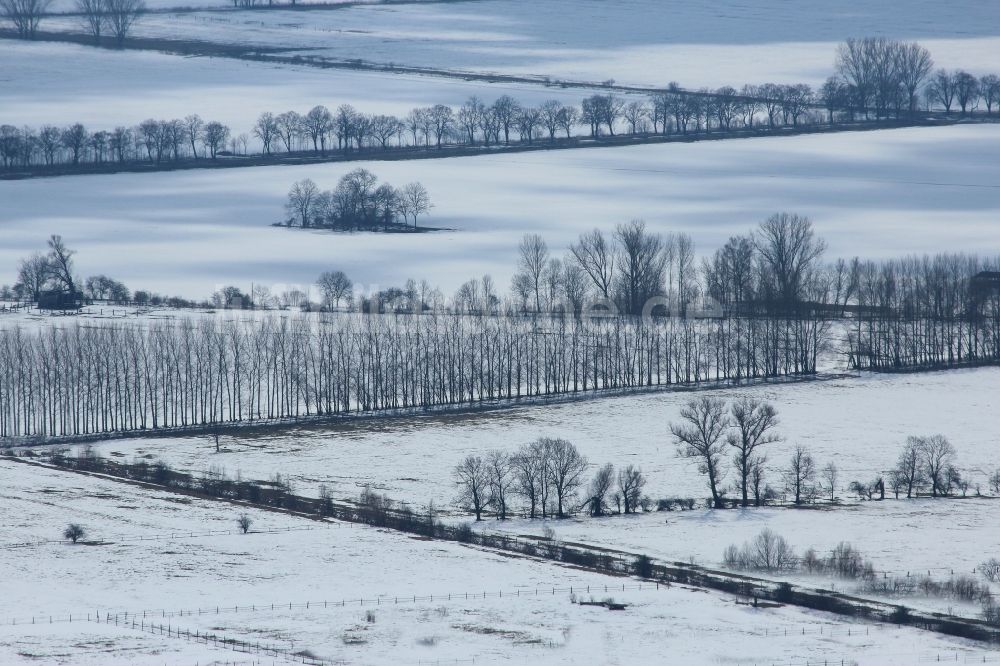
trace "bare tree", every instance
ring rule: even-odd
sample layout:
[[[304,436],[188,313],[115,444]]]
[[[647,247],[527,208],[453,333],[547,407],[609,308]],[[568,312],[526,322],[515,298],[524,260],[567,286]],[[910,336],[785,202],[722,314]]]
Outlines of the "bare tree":
[[[773,432],[779,423],[776,410],[771,404],[744,396],[732,404],[730,409],[732,432],[726,437],[726,443],[735,450],[733,458],[739,477],[742,507],[747,507],[751,472],[753,470],[758,448],[767,444],[780,441],[780,436]]]
[[[935,73],[926,87],[925,94],[929,103],[933,104],[936,103],[943,107],[946,113],[950,112],[955,100],[956,92],[956,88],[954,76],[945,69],[939,69]]]
[[[589,233],[581,235],[577,243],[570,245],[570,251],[578,264],[585,272],[604,299],[610,299],[614,275],[615,257],[613,247],[608,243],[600,230],[596,229]]]
[[[922,463],[923,453],[923,438],[910,436],[907,440],[901,452],[894,470],[894,475],[899,480],[901,487],[906,489],[906,498],[911,498],[924,482],[924,472]]]
[[[587,466],[587,459],[582,456],[574,445],[565,439],[546,439],[545,443],[548,449],[549,465],[549,479],[556,502],[556,516],[560,518],[565,517],[569,503],[576,494],[583,481],[583,474]]]
[[[515,481],[516,492],[527,501],[529,510],[529,518],[534,519],[540,509],[543,516],[545,515],[546,507],[548,480],[548,451],[542,439],[531,444],[522,447],[511,459]]]
[[[121,46],[137,20],[145,10],[144,0],[103,0],[105,7],[108,25],[118,45]]]
[[[786,488],[792,493],[795,505],[801,504],[812,492],[812,484],[816,473],[814,460],[811,455],[803,446],[799,445],[795,449],[785,473]]]
[[[825,484],[825,489],[829,494],[829,498],[832,503],[836,500],[836,490],[839,477],[839,471],[835,463],[831,462],[821,469],[822,480]]]
[[[520,114],[521,108],[517,101],[507,95],[503,95],[495,101],[491,107],[491,111],[504,135],[504,142],[509,145],[510,141],[510,131],[514,126]]]
[[[349,297],[353,288],[353,283],[343,271],[338,270],[336,271],[328,271],[321,274],[317,281],[317,285],[320,289],[323,295],[324,301],[328,306],[332,305],[335,308],[339,308],[342,300]]]
[[[980,78],[980,89],[982,97],[987,109],[987,114],[992,114],[995,105],[1000,109],[1000,76],[993,74],[988,74]]]
[[[50,269],[47,257],[37,252],[31,256],[21,261],[18,268],[18,281],[15,287],[22,297],[37,301],[43,290],[50,274]]]
[[[259,116],[253,128],[252,132],[261,142],[263,149],[265,155],[270,155],[272,145],[279,134],[279,125],[275,116],[269,112],[265,112]]]
[[[543,276],[548,265],[549,253],[547,245],[542,237],[537,234],[526,234],[521,241],[519,248],[519,269],[522,275],[526,276],[534,295],[535,305],[535,312],[541,312],[541,292]]]
[[[608,495],[614,483],[614,469],[612,464],[608,463],[597,471],[591,481],[587,494],[587,500],[585,504],[589,507],[589,512],[591,516],[604,516],[608,511]]]
[[[623,502],[624,514],[635,513],[642,500],[642,496],[644,488],[646,484],[646,479],[640,468],[629,465],[624,469],[620,469],[617,476],[617,484],[618,492]]]
[[[774,291],[774,298],[787,307],[801,300],[804,288],[813,268],[826,249],[825,241],[815,236],[810,219],[794,214],[778,213],[763,221],[754,236],[756,249],[767,267]]]
[[[202,130],[204,126],[204,122],[198,114],[192,114],[185,117],[183,121],[183,125],[186,137],[190,145],[193,157],[197,160],[197,142],[201,139]]]
[[[714,508],[724,508],[724,503],[720,487],[724,474],[723,463],[724,435],[730,423],[724,400],[707,397],[703,397],[688,402],[680,411],[681,423],[670,423],[670,430],[679,447],[678,451],[681,456],[694,459],[698,462],[698,472],[707,475]]]
[[[49,249],[46,262],[48,266],[50,279],[55,283],[62,292],[71,295],[79,293],[73,273],[74,273],[73,257],[76,253],[67,247],[60,235],[52,235],[47,242]]]
[[[74,544],[86,536],[86,530],[82,525],[74,523],[70,523],[65,529],[63,533],[64,538],[68,539]]]
[[[240,530],[243,534],[247,534],[252,526],[253,522],[252,518],[248,514],[244,513],[238,517],[237,521],[237,525]]]
[[[634,220],[626,224],[617,225],[615,235],[619,250],[617,262],[617,290],[621,308],[630,314],[641,315],[650,298],[662,295],[663,291],[665,266],[664,243],[660,235],[647,232],[645,222],[641,220]]]
[[[469,454],[454,470],[455,481],[459,488],[458,502],[465,508],[470,508],[475,514],[477,522],[481,520],[481,516],[489,500],[489,476],[487,466],[481,457]]]
[[[951,467],[955,456],[955,447],[942,435],[934,435],[927,437],[920,438],[920,448],[921,462],[924,475],[931,485],[932,496],[936,497],[940,494],[948,494],[948,472]]]
[[[288,222],[289,227],[296,218],[301,226],[305,228],[310,226],[313,213],[313,208],[320,193],[315,183],[310,179],[306,178],[294,184],[289,192],[285,208],[289,215]]]
[[[293,111],[289,111],[280,114],[275,118],[278,126],[278,132],[285,147],[285,152],[292,152],[296,140],[300,133],[303,123],[302,117],[297,113]]]
[[[213,121],[206,124],[202,133],[201,139],[203,144],[209,149],[211,158],[216,159],[220,149],[225,147],[226,142],[230,134],[230,128],[217,121]]]
[[[433,206],[426,188],[419,182],[408,183],[402,190],[400,198],[400,207],[405,221],[408,216],[412,217],[414,227],[417,227],[417,216],[427,213]]]
[[[509,502],[515,483],[514,468],[510,455],[503,451],[495,450],[488,453],[485,461],[488,486],[488,503],[493,509],[498,520],[505,520],[508,514]]]
[[[760,455],[754,458],[750,472],[750,487],[753,493],[754,499],[754,505],[758,507],[763,506],[769,498],[770,492],[770,488],[766,485],[764,465],[766,461],[766,456]]]
[[[896,70],[901,84],[906,93],[909,113],[913,113],[916,109],[918,98],[917,94],[930,74],[933,67],[933,61],[928,50],[916,42],[900,44],[896,52]]]
[[[96,43],[100,44],[101,33],[107,19],[105,15],[105,0],[76,0],[76,10],[80,14],[84,26],[94,38]]]
[[[955,97],[961,109],[962,116],[978,107],[978,101],[980,94],[979,80],[973,75],[963,70],[960,70],[954,73]]]
[[[629,126],[629,133],[633,135],[646,131],[646,121],[649,117],[650,113],[646,103],[639,101],[632,101],[625,105],[622,114]]]

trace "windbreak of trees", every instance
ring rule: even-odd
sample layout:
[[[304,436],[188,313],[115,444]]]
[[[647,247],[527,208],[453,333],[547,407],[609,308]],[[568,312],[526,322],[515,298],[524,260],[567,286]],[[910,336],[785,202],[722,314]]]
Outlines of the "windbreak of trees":
[[[0,330],[0,437],[88,434],[395,409],[477,404],[485,401],[698,382],[815,373],[817,341],[806,322],[774,318],[674,319],[649,320],[618,318],[587,321],[561,317],[545,323],[533,317],[367,316],[340,315],[312,327],[307,319],[267,319],[257,322],[216,322],[54,327],[39,331]]]
[[[590,95],[577,107],[552,99],[534,107],[504,94],[489,104],[474,95],[458,108],[440,104],[414,109],[404,116],[364,113],[347,104],[332,110],[320,104],[305,112],[262,113],[249,131],[238,133],[220,122],[204,122],[197,114],[174,120],[147,120],[136,126],[92,131],[78,123],[65,127],[44,126],[40,128],[0,125],[0,160],[5,168],[61,165],[145,163],[168,165],[176,162],[247,154],[252,139],[260,148],[253,154],[266,157],[279,153],[347,156],[362,151],[548,143],[584,136],[682,136],[764,129],[773,130],[805,124],[848,122],[910,117],[922,109],[967,114],[984,107],[987,114],[1000,113],[1000,79],[994,73],[978,78],[962,70],[934,70],[929,52],[918,44],[880,38],[850,39],[838,48],[834,74],[817,91],[805,84],[768,84],[693,90],[684,89],[675,83],[644,97],[607,92]],[[141,0],[79,0],[94,8],[89,16],[96,36],[102,26],[113,25],[113,3],[136,4]],[[0,4],[44,2],[40,0],[0,0]]]
[[[941,254],[878,262],[863,262],[855,260],[843,268],[852,301],[857,303],[857,313],[847,339],[847,351],[852,367],[879,370],[959,365],[1000,359],[1000,257],[988,258],[966,255]]]
[[[321,191],[311,179],[304,179],[295,183],[289,192],[285,207],[287,212],[286,225],[307,228],[328,228],[338,230],[371,230],[407,227],[412,219],[413,228],[417,227],[417,218],[430,210],[432,203],[425,187],[420,182],[414,182],[398,189],[387,183],[378,184],[377,176],[365,169],[355,169],[341,178],[336,188],[331,191]]]

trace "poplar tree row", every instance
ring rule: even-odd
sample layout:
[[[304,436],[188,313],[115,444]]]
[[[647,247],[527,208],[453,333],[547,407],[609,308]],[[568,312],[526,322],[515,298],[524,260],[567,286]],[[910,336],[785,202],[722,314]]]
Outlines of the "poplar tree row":
[[[328,318],[266,319],[254,322],[199,322],[52,327],[35,331],[18,328],[0,331],[0,437],[32,437],[117,432],[399,409],[478,404],[486,401],[697,382],[815,373],[818,354],[827,343],[827,327],[818,320],[770,318],[664,319],[623,318],[595,319],[496,316],[339,314]]]

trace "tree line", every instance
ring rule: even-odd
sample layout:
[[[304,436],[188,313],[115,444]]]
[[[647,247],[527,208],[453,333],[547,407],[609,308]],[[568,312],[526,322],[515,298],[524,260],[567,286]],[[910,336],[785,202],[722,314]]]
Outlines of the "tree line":
[[[453,405],[473,406],[491,401],[585,392],[815,373],[816,340],[804,322],[774,318],[662,319],[622,318],[580,320],[572,318],[486,317],[340,314],[321,318],[265,318],[259,321],[73,325],[34,330],[18,328],[0,330],[0,437],[32,437],[129,431]]]
[[[708,132],[725,133],[737,130],[774,129],[810,124],[911,117],[921,109],[968,114],[985,105],[987,115],[1000,111],[1000,79],[994,73],[978,78],[964,71],[935,70],[929,53],[922,45],[879,38],[849,40],[838,48],[835,72],[817,91],[805,84],[769,84],[690,91],[673,83],[643,99],[609,92],[590,95],[577,107],[553,99],[534,106],[504,95],[488,103],[474,96],[457,108],[441,104],[412,109],[406,116],[362,113],[347,103],[332,111],[321,104],[306,112],[262,113],[248,132],[234,133],[230,127],[218,121],[205,122],[196,114],[173,120],[147,120],[136,126],[90,131],[79,122],[63,128],[49,125],[38,128],[0,125],[0,160],[6,169],[59,165],[147,163],[158,164],[252,154],[267,157],[277,153],[326,155],[451,146],[531,145],[583,136],[685,136]],[[135,2],[139,0],[79,0],[86,3]],[[249,150],[253,138],[259,146],[257,153]],[[4,2],[37,2],[43,0],[0,0]]]

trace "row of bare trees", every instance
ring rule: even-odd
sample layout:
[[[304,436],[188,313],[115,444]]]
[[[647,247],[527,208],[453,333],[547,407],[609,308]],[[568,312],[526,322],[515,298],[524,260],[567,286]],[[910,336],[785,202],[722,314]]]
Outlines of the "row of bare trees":
[[[0,330],[0,433],[1,437],[86,434],[410,408],[479,403],[492,400],[816,372],[816,341],[807,322],[783,318],[678,319],[490,317],[344,314],[297,318],[264,318],[252,322],[150,323],[63,326],[34,330],[18,328]]]
[[[513,453],[493,449],[483,457],[470,453],[454,470],[453,475],[458,491],[457,502],[460,507],[473,513],[478,522],[485,511],[491,511],[498,520],[504,520],[513,512],[516,501],[521,500],[522,514],[529,518],[564,517],[585,508],[593,516],[603,516],[611,511],[610,503],[614,502],[616,511],[627,514],[649,509],[650,501],[642,494],[647,481],[640,469],[632,465],[616,471],[611,463],[599,468],[587,486],[584,475],[588,467],[588,461],[570,441],[543,437],[522,447]]]
[[[81,25],[94,39],[99,44],[103,35],[110,33],[117,45],[121,46],[134,25],[145,10],[144,0],[77,0],[75,7],[81,21]],[[35,39],[41,20],[48,15],[53,0],[0,0],[0,18],[12,26],[20,39]]]
[[[975,255],[939,254],[932,256],[917,256],[879,262],[863,262],[856,260],[841,266],[850,297],[847,302],[856,304],[856,314],[847,339],[848,358],[853,367],[880,370],[891,370],[924,367],[939,367],[1000,360],[1000,257],[984,258]]]
[[[228,149],[231,154],[246,153],[247,136],[232,137],[229,127],[217,121],[204,122],[197,114],[182,119],[166,120],[149,119],[134,127],[119,126],[110,131],[89,131],[84,125],[77,123],[63,128],[47,125],[36,130],[29,127],[18,128],[10,125],[0,125],[0,160],[6,168],[40,165],[46,166],[140,162],[159,164],[200,157],[215,159]]]
[[[457,108],[441,104],[412,109],[405,117],[364,113],[345,103],[334,110],[320,104],[305,112],[262,113],[248,132],[236,134],[221,122],[203,122],[197,114],[174,120],[147,120],[137,126],[90,132],[79,123],[63,128],[48,126],[37,128],[0,125],[0,158],[5,168],[60,164],[149,162],[158,164],[230,154],[249,155],[251,140],[260,147],[256,154],[267,156],[280,152],[325,154],[422,147],[528,144],[574,138],[579,127],[592,138],[604,135],[683,135],[751,129],[793,127],[806,123],[853,121],[861,117],[880,119],[913,115],[919,108],[968,113],[984,105],[988,114],[1000,109],[1000,78],[991,74],[978,78],[964,71],[935,70],[928,50],[916,43],[905,43],[881,37],[847,41],[838,49],[835,74],[816,92],[808,85],[765,84],[690,91],[674,83],[646,97],[609,92],[593,94],[576,106],[552,99],[534,107],[505,94],[489,104],[474,95]],[[91,9],[81,11],[96,38],[106,24],[123,37],[120,5],[132,7],[132,21],[142,0],[78,0]],[[0,0],[0,6],[41,2],[46,0]]]

